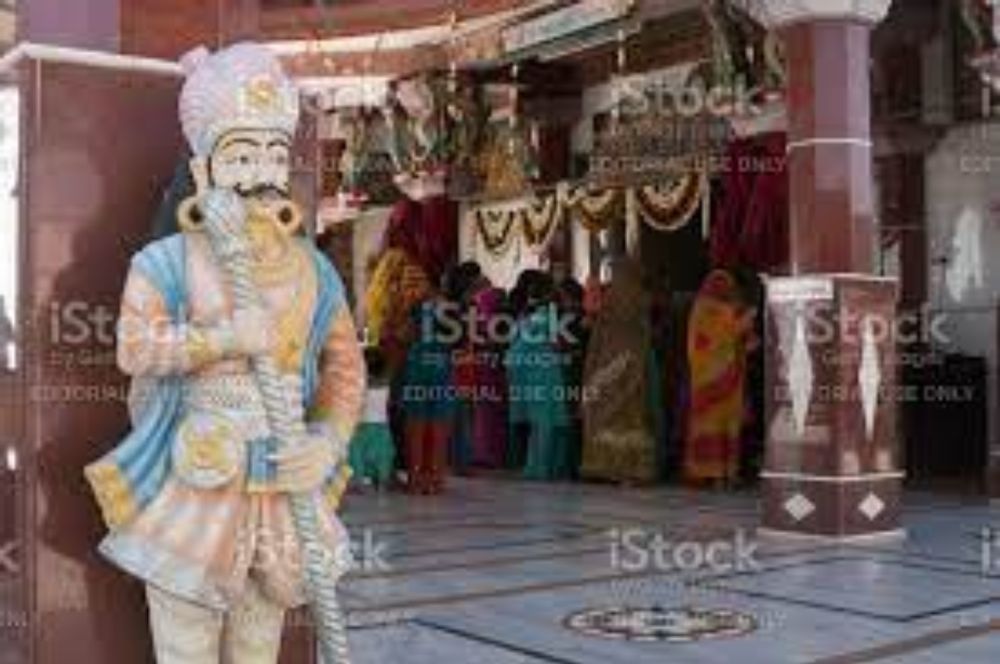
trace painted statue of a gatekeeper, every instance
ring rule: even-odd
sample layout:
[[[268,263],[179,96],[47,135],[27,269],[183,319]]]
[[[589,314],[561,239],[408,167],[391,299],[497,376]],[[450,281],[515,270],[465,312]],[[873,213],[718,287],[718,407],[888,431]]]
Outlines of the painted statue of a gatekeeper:
[[[190,164],[197,191],[177,212],[182,231],[148,245],[133,258],[122,300],[118,347],[118,365],[134,379],[129,402],[134,429],[116,449],[86,469],[110,531],[100,549],[114,564],[145,582],[158,664],[273,664],[278,658],[285,611],[308,602],[319,627],[321,651],[327,664],[346,662],[346,640],[333,589],[349,562],[348,536],[334,512],[348,480],[346,449],[363,403],[365,368],[341,281],[332,266],[300,232],[301,214],[289,197],[290,151],[299,116],[298,93],[274,56],[262,46],[241,43],[212,54],[201,48],[183,59],[187,78],[180,97],[181,124],[194,154]]]

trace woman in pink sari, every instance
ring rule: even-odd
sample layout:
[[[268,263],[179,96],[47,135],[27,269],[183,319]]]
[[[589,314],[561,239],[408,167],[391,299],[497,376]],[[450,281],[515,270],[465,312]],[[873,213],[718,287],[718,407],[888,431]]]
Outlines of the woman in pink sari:
[[[504,340],[496,338],[494,322],[504,311],[506,298],[503,290],[487,284],[472,295],[471,302],[476,314],[476,337],[473,341],[474,358],[473,439],[473,461],[476,465],[491,468],[502,468],[505,459],[507,439],[507,379],[504,364]]]

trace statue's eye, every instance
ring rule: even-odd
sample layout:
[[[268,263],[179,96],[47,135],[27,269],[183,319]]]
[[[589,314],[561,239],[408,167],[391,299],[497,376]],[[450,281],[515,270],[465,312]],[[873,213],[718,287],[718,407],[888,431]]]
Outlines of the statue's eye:
[[[241,155],[239,158],[239,163],[244,166],[249,165],[251,160],[250,160],[249,156],[245,155]]]

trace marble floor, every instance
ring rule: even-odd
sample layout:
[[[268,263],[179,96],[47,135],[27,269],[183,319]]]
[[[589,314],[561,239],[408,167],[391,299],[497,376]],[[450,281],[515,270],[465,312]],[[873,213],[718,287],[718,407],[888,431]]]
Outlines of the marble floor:
[[[674,488],[626,489],[594,485],[542,484],[495,478],[453,480],[444,496],[417,498],[396,494],[364,493],[350,496],[345,513],[362,566],[342,583],[356,664],[504,664],[527,663],[586,664],[640,664],[668,662],[716,664],[983,663],[1000,661],[1000,545],[989,547],[984,532],[1000,528],[1000,509],[982,501],[916,493],[906,496],[905,541],[844,547],[756,538],[757,495],[696,492]]]

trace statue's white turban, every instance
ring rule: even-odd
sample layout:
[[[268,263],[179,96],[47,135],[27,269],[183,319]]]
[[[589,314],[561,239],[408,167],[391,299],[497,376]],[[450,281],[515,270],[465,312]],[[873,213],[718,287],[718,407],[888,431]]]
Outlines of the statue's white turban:
[[[299,95],[294,83],[286,76],[277,57],[265,47],[250,43],[239,43],[211,54],[202,46],[182,57],[181,64],[188,75],[180,96],[179,110],[182,127],[195,156],[208,156],[221,136],[232,129],[275,129],[294,135],[299,115]]]

